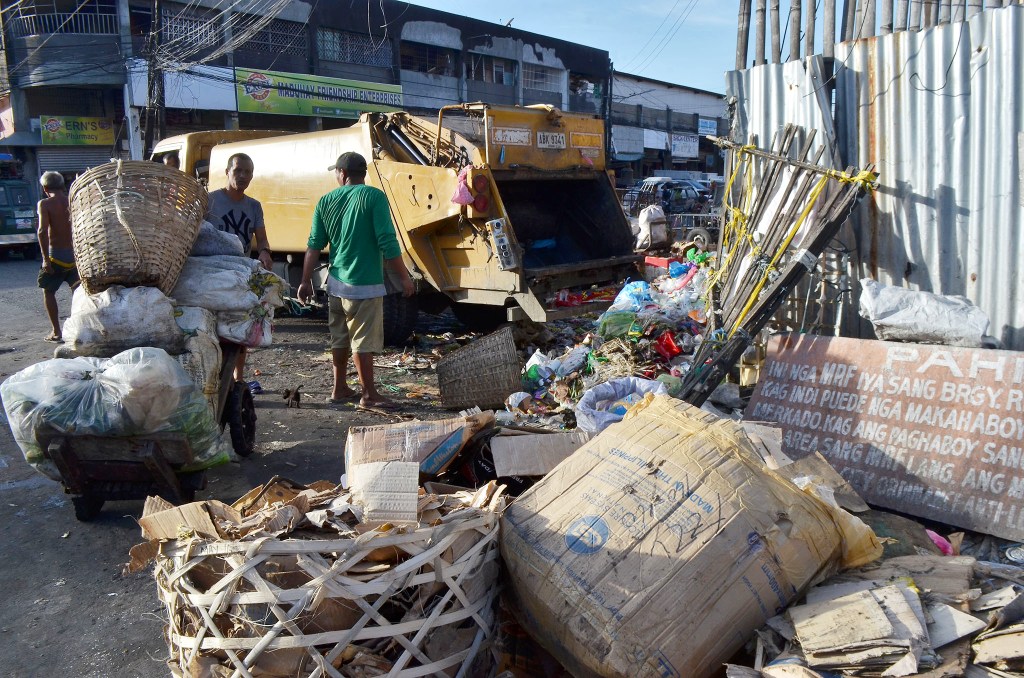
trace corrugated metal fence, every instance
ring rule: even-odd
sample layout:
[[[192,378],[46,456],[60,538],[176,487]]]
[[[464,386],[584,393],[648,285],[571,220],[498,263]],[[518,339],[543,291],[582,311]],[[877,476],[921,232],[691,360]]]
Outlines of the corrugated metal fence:
[[[852,220],[857,275],[904,287],[967,296],[992,318],[991,332],[1009,349],[1024,350],[1024,284],[1018,268],[1024,259],[1024,68],[1024,6],[1014,5],[980,12],[965,21],[939,25],[917,32],[901,32],[836,44],[835,62],[818,57],[760,66],[727,74],[727,96],[737,105],[732,138],[743,141],[755,133],[766,146],[785,122],[820,129],[818,139],[825,144],[833,137],[838,166],[876,164],[880,173],[880,188],[863,202]],[[870,336],[870,329],[849,313],[842,324],[846,336]],[[826,96],[834,83],[834,101]],[[859,286],[854,284],[854,307]]]

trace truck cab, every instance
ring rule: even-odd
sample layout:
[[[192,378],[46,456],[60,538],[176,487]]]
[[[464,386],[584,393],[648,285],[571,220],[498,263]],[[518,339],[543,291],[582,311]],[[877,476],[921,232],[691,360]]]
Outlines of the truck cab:
[[[10,157],[0,159],[0,253],[19,251],[25,259],[36,259],[39,255],[37,233],[38,220],[30,184],[24,177],[21,163]]]

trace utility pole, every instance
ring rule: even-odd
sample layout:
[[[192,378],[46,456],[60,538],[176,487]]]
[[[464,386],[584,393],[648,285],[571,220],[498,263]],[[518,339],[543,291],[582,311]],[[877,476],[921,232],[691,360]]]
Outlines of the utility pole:
[[[145,126],[144,153],[150,151],[158,139],[165,137],[166,127],[164,108],[163,72],[158,62],[158,53],[160,45],[160,32],[162,28],[162,18],[160,14],[160,0],[153,0],[152,9],[152,20],[147,49],[148,67],[148,93]]]

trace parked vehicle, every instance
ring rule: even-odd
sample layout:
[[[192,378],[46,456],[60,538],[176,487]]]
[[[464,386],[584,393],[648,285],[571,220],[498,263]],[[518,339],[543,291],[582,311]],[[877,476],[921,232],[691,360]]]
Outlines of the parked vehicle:
[[[210,157],[212,149],[219,144],[269,137],[278,137],[290,134],[286,131],[258,130],[221,130],[189,133],[168,138],[160,141],[155,147],[150,159],[161,163],[166,155],[178,155],[180,168],[198,179],[203,185],[207,185],[210,171]]]
[[[38,221],[30,185],[25,179],[20,161],[9,157],[0,160],[0,254],[17,251],[26,259],[36,259],[40,252],[36,233]]]
[[[404,340],[412,331],[420,303],[439,309],[450,303],[457,316],[474,323],[526,317],[538,322],[590,310],[581,307],[555,308],[554,299],[561,289],[617,282],[633,274],[640,257],[633,252],[633,237],[605,168],[604,125],[599,116],[564,112],[549,106],[511,107],[479,103],[442,107],[435,121],[401,112],[364,114],[357,124],[345,129],[264,138],[212,146],[210,164],[223,167],[231,154],[244,151],[253,158],[257,172],[246,193],[262,202],[270,241],[277,257],[293,256],[287,274],[296,285],[307,243],[313,209],[320,197],[338,186],[327,168],[342,152],[357,151],[368,160],[367,183],[386,192],[406,264],[417,281],[420,295],[406,300],[396,290],[385,299],[385,334],[390,343]],[[224,187],[223,173],[210,172],[209,189]]]

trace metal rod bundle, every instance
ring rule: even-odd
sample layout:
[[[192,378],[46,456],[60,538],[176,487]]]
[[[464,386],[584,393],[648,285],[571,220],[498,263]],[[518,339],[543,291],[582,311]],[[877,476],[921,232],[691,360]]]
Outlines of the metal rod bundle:
[[[857,174],[852,167],[840,172],[818,165],[824,149],[812,153],[814,134],[789,124],[775,138],[771,152],[712,137],[716,144],[732,151],[735,173],[730,183],[731,194],[747,212],[729,206],[728,224],[721,238],[717,268],[713,277],[711,325],[713,329],[696,353],[691,371],[684,381],[680,397],[694,405],[702,404],[738,359],[754,337],[768,322],[793,288],[801,281],[839,230],[861,196],[877,181],[873,164]]]

